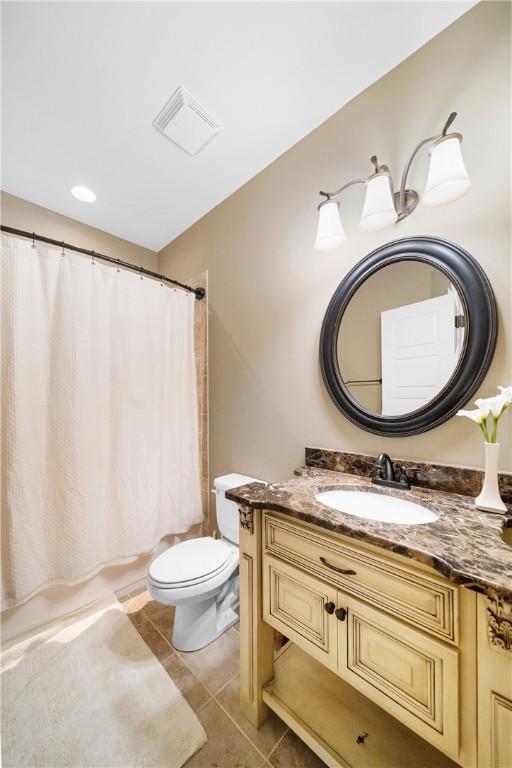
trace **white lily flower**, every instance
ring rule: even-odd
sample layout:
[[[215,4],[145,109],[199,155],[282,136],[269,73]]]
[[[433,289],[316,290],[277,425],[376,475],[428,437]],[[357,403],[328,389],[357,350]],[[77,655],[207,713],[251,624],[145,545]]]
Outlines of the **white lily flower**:
[[[456,415],[459,416],[464,416],[472,420],[480,425],[484,424],[489,412],[489,408],[487,411],[480,408],[472,410],[459,410]]]
[[[477,400],[476,399],[475,404],[480,411],[485,414],[485,419],[490,414],[491,408],[490,402],[493,398],[481,398]]]
[[[501,395],[507,398],[510,405],[511,402],[512,404],[512,386],[502,387],[504,386],[499,385],[497,389],[501,390]]]
[[[487,399],[486,403],[494,419],[499,419],[503,411],[509,404],[509,400],[507,396],[502,394]]]
[[[480,398],[475,401],[476,409],[472,410],[460,410],[456,414],[469,418],[479,425],[486,443],[496,443],[498,423],[503,411],[512,404],[512,386],[504,387],[500,386],[501,394],[488,398]],[[491,413],[493,418],[492,427],[492,431],[490,434],[488,428],[488,418]]]

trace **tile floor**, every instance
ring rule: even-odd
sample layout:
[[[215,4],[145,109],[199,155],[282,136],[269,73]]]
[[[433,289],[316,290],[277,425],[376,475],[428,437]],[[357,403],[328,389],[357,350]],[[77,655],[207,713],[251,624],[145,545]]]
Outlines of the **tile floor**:
[[[186,763],[188,768],[271,768],[321,768],[325,765],[278,717],[272,714],[259,731],[241,714],[238,701],[239,689],[239,633],[235,626],[206,648],[190,653],[176,652],[170,643],[174,610],[154,602],[146,590],[118,598],[136,629],[179,689],[202,723],[208,735],[208,743]]]

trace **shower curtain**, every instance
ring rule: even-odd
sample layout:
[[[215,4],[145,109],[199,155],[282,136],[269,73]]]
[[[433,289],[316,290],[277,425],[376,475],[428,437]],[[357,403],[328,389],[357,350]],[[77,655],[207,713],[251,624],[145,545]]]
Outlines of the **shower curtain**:
[[[19,604],[50,585],[74,583],[90,577],[106,565],[126,563],[139,554],[151,551],[166,534],[183,532],[202,519],[200,487],[195,363],[193,333],[195,295],[77,255],[38,245],[33,249],[29,241],[2,236],[1,308],[2,376],[2,608]]]

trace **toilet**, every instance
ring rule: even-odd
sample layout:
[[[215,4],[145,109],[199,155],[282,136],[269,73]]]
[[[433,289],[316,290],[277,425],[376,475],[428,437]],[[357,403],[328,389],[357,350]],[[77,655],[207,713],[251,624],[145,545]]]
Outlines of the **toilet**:
[[[225,491],[252,482],[263,482],[249,476],[233,473],[214,479],[214,491],[216,498],[217,524],[222,538],[203,537],[186,540],[172,546],[157,556],[150,564],[148,578],[148,589],[154,600],[162,604],[176,607],[172,637],[172,645],[179,651],[194,651],[206,646],[237,622],[239,617],[239,525],[238,504],[225,498]]]

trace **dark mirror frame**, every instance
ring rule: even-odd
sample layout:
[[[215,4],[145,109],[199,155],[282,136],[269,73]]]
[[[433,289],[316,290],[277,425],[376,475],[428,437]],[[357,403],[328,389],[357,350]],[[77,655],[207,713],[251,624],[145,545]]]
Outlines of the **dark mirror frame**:
[[[430,430],[452,417],[474,394],[483,380],[491,362],[496,344],[498,324],[496,302],[487,276],[473,257],[459,245],[437,237],[422,236],[399,239],[378,248],[354,266],[337,288],[326,311],[320,336],[320,364],[326,388],[337,407],[354,424],[372,433],[385,436],[410,436]],[[442,271],[457,289],[464,307],[465,325],[464,347],[457,366],[447,384],[428,404],[410,413],[396,416],[383,416],[365,409],[354,398],[343,381],[339,368],[337,350],[338,332],[345,310],[359,288],[366,280],[384,267],[405,260],[423,262]]]

